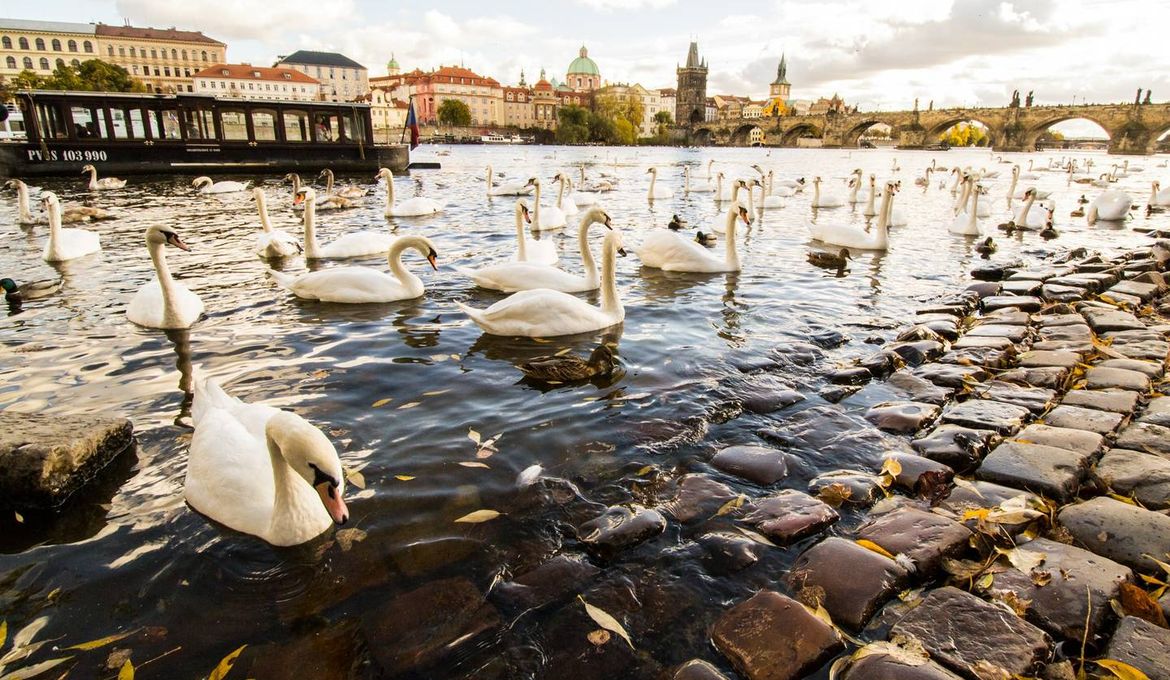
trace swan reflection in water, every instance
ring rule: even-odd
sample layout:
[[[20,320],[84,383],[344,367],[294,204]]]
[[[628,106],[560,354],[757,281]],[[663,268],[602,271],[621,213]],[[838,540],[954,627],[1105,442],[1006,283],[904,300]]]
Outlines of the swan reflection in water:
[[[185,426],[190,426],[191,408],[193,397],[192,368],[193,370],[190,329],[171,329],[163,331],[167,338],[172,344],[176,356],[175,365],[179,372],[178,388],[183,394],[179,410],[174,420],[174,425]]]

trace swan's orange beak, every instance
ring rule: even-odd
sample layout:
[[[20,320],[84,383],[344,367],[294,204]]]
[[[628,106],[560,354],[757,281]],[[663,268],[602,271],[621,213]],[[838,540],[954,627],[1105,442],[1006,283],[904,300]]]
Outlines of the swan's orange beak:
[[[323,504],[333,520],[338,525],[343,525],[348,521],[349,515],[347,507],[336,486],[330,482],[326,481],[314,486]]]
[[[295,205],[299,205],[306,200],[304,194],[298,194],[294,196],[293,203]]]
[[[437,254],[432,248],[428,254],[426,259],[431,265],[434,270],[437,271],[437,266],[436,262]]]

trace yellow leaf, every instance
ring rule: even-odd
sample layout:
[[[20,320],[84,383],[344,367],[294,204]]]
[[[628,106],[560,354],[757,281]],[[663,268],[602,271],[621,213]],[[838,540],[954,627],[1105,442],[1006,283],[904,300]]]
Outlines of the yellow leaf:
[[[421,404],[421,402],[410,402],[399,406],[397,410],[403,410],[413,408]]]
[[[735,498],[728,501],[717,511],[716,516],[722,516],[729,513],[743,505],[747,498],[745,494],[740,494]]]
[[[208,677],[208,680],[223,680],[231,670],[233,665],[247,645],[242,645],[222,659]]]
[[[1165,562],[1161,561],[1149,554],[1143,553],[1143,557],[1145,557],[1153,561],[1168,575],[1170,575],[1170,565]]]
[[[393,398],[383,398],[385,399],[380,399],[376,401],[372,404],[372,408],[379,408],[391,402]]]
[[[1023,550],[1019,548],[1006,549],[1000,548],[995,548],[996,552],[1005,556],[1014,567],[1023,573],[1028,574],[1034,569],[1042,564],[1046,559],[1047,553]]]
[[[410,481],[416,478],[410,475],[395,475],[395,478],[401,481]]]
[[[363,473],[357,471],[348,472],[347,479],[351,484],[359,489],[362,489],[366,488],[366,484]]]
[[[891,477],[898,477],[902,472],[902,466],[895,458],[886,458],[879,474],[887,474]]]
[[[7,622],[8,621],[4,620],[0,622],[0,648],[3,648],[5,642],[7,638]]]
[[[1107,670],[1121,680],[1149,680],[1148,676],[1140,670],[1120,661],[1108,659],[1103,659],[1092,662]]]
[[[1116,500],[1132,505],[1137,505],[1136,501],[1133,498],[1114,493],[1109,493],[1108,496]]]
[[[445,393],[451,391],[450,389],[442,389],[444,390],[439,390],[422,393],[425,398],[426,397],[437,396]]]
[[[987,590],[993,585],[994,579],[994,574],[990,573],[985,573],[976,583],[976,587],[980,590]]]
[[[135,669],[131,661],[128,658],[124,663],[119,671],[118,680],[134,680],[135,676]]]
[[[991,510],[985,509],[969,509],[964,512],[961,519],[965,522],[973,519],[980,520],[985,519]]]
[[[489,509],[481,509],[468,514],[454,520],[457,523],[482,523],[499,517],[501,513],[497,511]]]
[[[895,556],[874,542],[866,539],[859,539],[855,542],[860,546],[891,559],[896,559]]]
[[[654,467],[651,465],[646,465],[639,470],[636,474],[636,476],[643,476],[654,470]]]
[[[34,677],[54,667],[71,660],[74,657],[63,657],[52,659],[19,669],[3,676],[0,680],[26,680]]]
[[[368,536],[366,531],[356,528],[351,528],[338,531],[335,535],[337,541],[343,552],[350,550],[354,544],[363,540]]]
[[[593,621],[597,623],[602,628],[620,636],[633,648],[632,640],[624,628],[615,618],[605,611],[586,602],[584,598],[579,595],[578,597],[584,605],[587,613]]]
[[[482,468],[490,469],[490,466],[484,463],[476,461],[464,461],[457,463],[460,465],[465,467]]]
[[[87,651],[99,648],[128,637],[133,631],[126,632],[112,635],[91,641],[67,647],[64,649],[75,649]]]
[[[469,429],[468,438],[476,444],[479,445],[481,441],[481,436],[479,432],[473,429]]]
[[[23,523],[24,522],[24,518],[22,514],[14,511],[14,516],[15,520],[19,523]]]
[[[771,541],[763,535],[745,528],[737,526],[736,529],[744,535],[754,541],[762,544],[777,547],[776,544]]]

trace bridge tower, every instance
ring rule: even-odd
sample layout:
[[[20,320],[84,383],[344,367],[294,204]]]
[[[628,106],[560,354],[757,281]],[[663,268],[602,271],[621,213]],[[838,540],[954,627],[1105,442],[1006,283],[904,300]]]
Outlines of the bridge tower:
[[[770,99],[774,100],[778,99],[785,101],[790,100],[790,84],[786,77],[786,55],[783,53],[778,66],[776,80],[771,83],[769,93]]]
[[[705,60],[700,60],[698,51],[697,42],[691,42],[685,67],[677,67],[677,91],[675,119],[677,125],[691,127],[703,123],[706,115],[706,88],[708,69]]]

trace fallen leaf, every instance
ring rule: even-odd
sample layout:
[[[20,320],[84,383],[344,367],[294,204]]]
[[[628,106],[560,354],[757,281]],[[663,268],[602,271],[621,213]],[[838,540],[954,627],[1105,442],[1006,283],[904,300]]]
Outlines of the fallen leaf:
[[[984,565],[979,562],[968,560],[964,560],[944,557],[942,561],[942,566],[945,571],[957,579],[963,580],[972,578],[984,571]]]
[[[119,670],[118,680],[134,680],[135,676],[135,669],[131,661],[127,659]]]
[[[8,621],[4,620],[0,622],[0,648],[3,648],[5,642],[7,638],[7,622]]]
[[[764,536],[758,533],[742,527],[736,526],[735,528],[744,535],[752,540],[762,544],[777,547],[775,543],[774,543]]]
[[[851,498],[852,494],[852,490],[847,486],[840,482],[833,482],[821,488],[818,492],[818,498],[833,507],[838,507]]]
[[[1163,628],[1167,628],[1167,620],[1158,603],[1145,591],[1139,587],[1127,582],[1122,582],[1120,588],[1120,603],[1127,614],[1147,621]]]
[[[975,585],[978,590],[988,590],[994,583],[994,574],[990,573],[986,573],[977,581]]]
[[[953,482],[956,486],[958,486],[973,493],[980,498],[984,498],[983,494],[978,489],[972,482],[958,477],[954,477]]]
[[[747,499],[747,495],[741,494],[735,498],[728,501],[718,510],[715,516],[722,516],[727,514],[736,509],[740,508]]]
[[[1108,659],[1103,659],[1092,662],[1107,670],[1121,680],[1149,680],[1148,676],[1140,670],[1120,661]]]
[[[489,458],[495,453],[495,449],[492,447],[482,447],[477,450],[476,454],[476,458],[480,459],[484,459]]]
[[[432,391],[428,392],[424,392],[423,395],[425,397],[437,396],[452,391],[449,389],[444,389],[442,390]]]
[[[651,465],[646,465],[637,471],[636,476],[643,476],[654,470],[654,467]]]
[[[14,511],[14,516],[15,520],[19,523],[23,523],[24,522],[24,518],[22,514]]]
[[[481,462],[473,461],[464,461],[457,463],[460,465],[466,467],[481,468],[490,469],[490,466]]]
[[[402,481],[410,481],[416,478],[410,475],[395,475],[395,479]]]
[[[457,523],[482,523],[499,517],[501,513],[497,511],[489,509],[482,509],[470,513],[454,520]]]
[[[858,545],[876,553],[884,556],[890,559],[896,559],[895,555],[892,554],[874,542],[866,539],[859,539],[855,541]]]
[[[1004,604],[1020,617],[1024,617],[1027,613],[1028,608],[1033,601],[1021,598],[1013,591],[1008,591],[999,591],[993,594],[993,600]]]
[[[99,648],[126,638],[135,631],[121,633],[112,635],[91,641],[70,646],[64,649],[68,650],[74,649],[87,651]]]
[[[108,670],[115,670],[121,668],[126,662],[130,660],[132,653],[130,649],[124,648],[116,648],[111,651],[106,660],[105,667]]]
[[[891,477],[898,477],[902,472],[902,466],[895,458],[886,458],[884,462],[879,474],[885,474]]]
[[[45,661],[29,666],[22,668],[0,677],[0,680],[25,680],[36,676],[72,659],[74,657],[62,657]]]
[[[324,369],[318,369],[310,374],[312,378],[317,379],[322,379],[328,376],[329,372]]]
[[[605,611],[586,602],[584,598],[579,595],[578,597],[585,607],[587,613],[591,619],[604,629],[620,636],[633,648],[632,640],[624,628],[615,618]]]
[[[233,665],[247,645],[242,645],[226,656],[220,661],[208,677],[208,680],[223,680],[230,671]]]
[[[479,432],[473,429],[469,429],[467,437],[476,444],[479,445],[481,441],[481,436]]]
[[[900,644],[885,641],[873,642],[859,649],[853,654],[852,659],[857,661],[868,656],[875,655],[890,657],[901,665],[914,667],[923,665],[929,661],[929,655],[918,640],[911,638],[899,639]]]
[[[366,484],[364,476],[361,472],[353,471],[347,475],[347,480],[354,486],[359,489],[363,489],[366,488]]]
[[[1006,549],[1000,548],[996,548],[996,552],[1005,556],[1014,567],[1025,574],[1030,574],[1032,570],[1041,565],[1046,559],[1046,553],[1025,550],[1018,548]]]
[[[375,491],[372,489],[364,489],[352,497],[352,500],[363,500],[375,496]]]
[[[409,402],[398,407],[397,410],[403,410],[413,408],[420,405],[422,402]]]
[[[1032,583],[1038,587],[1043,587],[1049,584],[1052,578],[1052,574],[1046,570],[1034,569],[1030,575]]]
[[[366,531],[356,528],[351,528],[336,531],[335,538],[343,552],[349,551],[355,543],[362,541],[368,536]]]
[[[391,402],[393,398],[384,398],[376,401],[372,404],[371,408],[379,408]]]
[[[596,629],[587,634],[587,640],[592,644],[596,646],[601,646],[607,643],[612,638],[609,632],[603,629]]]

